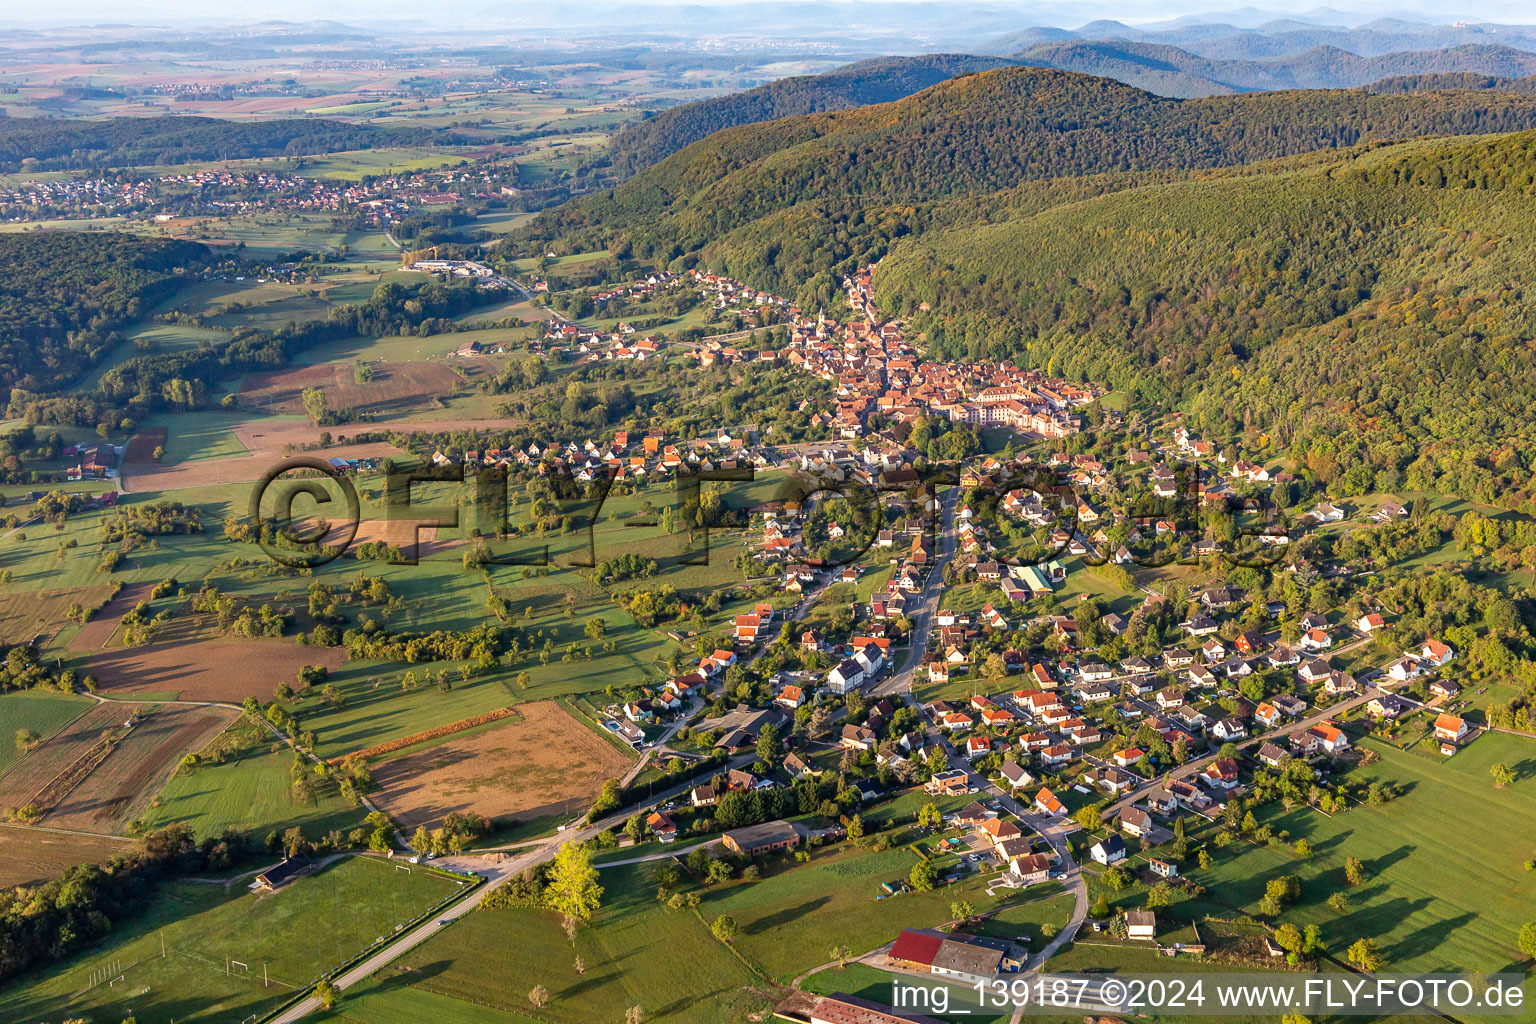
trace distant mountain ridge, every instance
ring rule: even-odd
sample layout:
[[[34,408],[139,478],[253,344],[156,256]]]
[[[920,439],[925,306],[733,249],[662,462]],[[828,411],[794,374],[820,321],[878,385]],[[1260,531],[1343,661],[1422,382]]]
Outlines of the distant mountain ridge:
[[[1536,74],[1536,52],[1495,45],[1465,45],[1439,50],[1405,51],[1365,57],[1326,44],[1292,55],[1259,59],[1213,60],[1167,44],[1126,41],[1073,41],[1035,44],[1015,56],[1022,63],[1109,77],[1166,96],[1188,97],[1278,89],[1357,88],[1386,78],[1465,73],[1516,79]]]

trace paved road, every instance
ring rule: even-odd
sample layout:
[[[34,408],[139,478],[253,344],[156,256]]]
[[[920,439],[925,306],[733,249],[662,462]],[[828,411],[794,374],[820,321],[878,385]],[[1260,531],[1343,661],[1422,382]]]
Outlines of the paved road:
[[[523,848],[526,852],[489,866],[479,856],[469,855],[439,859],[438,864],[479,871],[490,879],[466,898],[414,929],[399,936],[385,947],[333,980],[334,987],[343,991],[368,978],[435,935],[441,928],[478,908],[490,894],[529,868],[552,859],[563,843],[587,841],[606,829],[619,827],[631,814],[652,808],[688,791],[692,784],[684,784],[668,790],[644,806],[632,807],[580,829],[558,834]],[[293,1024],[321,1007],[319,1001],[307,995],[273,1020],[272,1024]],[[755,754],[738,756],[728,763],[728,767],[739,767],[755,759]]]

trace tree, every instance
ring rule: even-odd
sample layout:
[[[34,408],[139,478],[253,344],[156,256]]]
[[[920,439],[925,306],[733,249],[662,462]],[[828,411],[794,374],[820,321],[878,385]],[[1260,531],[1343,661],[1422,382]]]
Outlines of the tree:
[[[835,961],[839,970],[845,969],[848,961],[853,955],[852,950],[846,946],[839,945],[832,948],[828,953],[830,961]]]
[[[1168,881],[1159,881],[1149,890],[1146,901],[1146,908],[1150,910],[1160,909],[1172,906],[1174,899],[1174,889]]]
[[[1284,923],[1277,928],[1274,935],[1276,944],[1288,952],[1300,952],[1303,947],[1303,938],[1299,929],[1294,924]]]
[[[1311,843],[1305,837],[1296,842],[1295,847],[1296,853],[1303,858],[1310,858],[1314,851]]]
[[[31,729],[23,727],[18,729],[15,734],[15,748],[19,753],[24,754],[32,750],[40,741],[40,735]]]
[[[1349,905],[1348,897],[1342,892],[1336,892],[1328,897],[1326,904],[1329,908],[1337,913],[1343,913],[1347,912]]]
[[[586,844],[567,843],[559,849],[552,865],[546,890],[546,899],[551,907],[571,917],[586,921],[599,908],[604,889],[598,882],[598,872],[592,863],[592,852]]]
[[[1515,782],[1513,770],[1501,762],[1493,765],[1490,769],[1490,773],[1497,788],[1505,788]]]
[[[974,913],[974,907],[969,901],[963,900],[955,900],[950,905],[951,916],[954,920],[963,921],[968,920]]]
[[[1281,1019],[1281,1024],[1311,1024],[1311,1019],[1302,1014],[1296,1013],[1289,1013],[1283,1015]]]
[[[1346,858],[1345,875],[1347,880],[1351,886],[1357,886],[1363,884],[1367,877],[1366,871],[1363,864],[1358,858],[1352,856]]]
[[[627,1008],[625,1012],[625,1024],[643,1024],[644,1018],[644,1013],[643,1008],[637,1004]]]
[[[316,984],[312,996],[326,1009],[334,1008],[338,999],[338,991],[328,979],[323,979]]]
[[[1348,962],[1364,973],[1371,973],[1380,969],[1384,962],[1374,941],[1368,938],[1361,938],[1352,944],[1348,949],[1346,956]]]
[[[1106,896],[1101,893],[1090,909],[1090,915],[1100,919],[1109,917],[1112,911]]]
[[[1527,922],[1522,926],[1518,935],[1517,945],[1520,951],[1528,958],[1536,959],[1536,922]]]
[[[935,803],[930,802],[924,805],[919,811],[917,821],[920,826],[936,828],[942,825],[942,813]]]
[[[854,815],[848,821],[846,827],[848,838],[856,845],[861,845],[865,835],[865,830],[862,818],[858,815]]]
[[[929,860],[920,860],[911,870],[909,877],[910,883],[914,889],[920,892],[932,891],[937,884],[938,874],[936,867]]]
[[[307,415],[316,426],[320,424],[328,411],[328,401],[324,391],[315,387],[304,388],[301,394],[302,403]]]
[[[758,760],[771,767],[777,764],[779,756],[779,735],[778,728],[771,724],[763,725],[756,747],[756,752]]]
[[[412,837],[411,845],[418,853],[429,851],[431,844],[430,835],[425,825],[419,825]]]
[[[648,830],[646,819],[643,813],[637,812],[627,819],[624,826],[624,831],[636,844],[643,842]]]
[[[1073,818],[1087,830],[1094,831],[1102,827],[1102,804],[1089,804],[1080,808],[1073,814]]]
[[[539,984],[529,991],[527,998],[530,1005],[537,1009],[542,1009],[548,1005],[550,998],[549,990],[544,985]]]
[[[715,937],[723,942],[729,943],[739,932],[739,926],[733,918],[722,913],[714,921],[711,926],[711,930]]]
[[[1211,867],[1213,859],[1207,849],[1201,848],[1197,853],[1197,858],[1198,866],[1202,869],[1207,869]]]
[[[574,958],[573,967],[578,976],[583,976],[586,972],[586,963],[583,957],[578,955]]]

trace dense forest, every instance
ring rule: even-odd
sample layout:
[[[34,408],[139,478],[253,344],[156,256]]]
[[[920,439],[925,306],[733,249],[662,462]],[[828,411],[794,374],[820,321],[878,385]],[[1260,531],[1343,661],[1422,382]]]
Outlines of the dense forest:
[[[661,263],[696,255],[759,286],[794,294],[805,282],[782,272],[781,250],[815,254],[833,274],[882,249],[863,240],[880,233],[894,237],[920,230],[924,206],[952,197],[969,201],[1029,182],[1073,176],[1230,166],[1374,141],[1536,128],[1536,96],[1466,91],[1375,96],[1361,91],[1278,92],[1188,100],[1163,99],[1103,78],[1032,68],[1011,68],[958,77],[898,102],[730,128],[688,147],[613,190],[548,211],[521,232],[528,242],[590,249],[603,246]],[[724,252],[750,254],[737,266],[717,259]]]
[[[1536,401],[1536,307],[1521,282],[1536,254],[1529,209],[1536,135],[1523,133],[1496,140],[1428,141],[1383,148],[1328,167],[1142,187],[996,224],[936,232],[896,243],[876,278],[880,301],[895,314],[909,314],[936,351],[965,359],[1015,357],[1072,378],[1104,380],[1152,404],[1186,410],[1195,426],[1259,451],[1291,455],[1341,495],[1435,487],[1507,507],[1536,510],[1536,437],[1527,412]]]
[[[384,128],[317,119],[288,119],[237,122],[197,116],[123,117],[100,120],[36,118],[0,118],[0,171],[81,169],[287,155],[292,156],[403,145],[429,145],[454,141],[428,129]]]
[[[831,111],[901,99],[955,75],[1010,66],[1019,63],[1010,59],[957,54],[937,54],[912,57],[884,57],[857,62],[824,74],[785,78],[749,90],[674,107],[622,130],[612,141],[614,167],[628,176],[713,133],[729,127],[797,115]]]
[[[119,233],[35,232],[0,235],[0,265],[7,271],[0,279],[0,389],[54,390],[71,382],[120,340],[113,331],[141,315],[180,285],[184,272],[208,260],[209,250],[197,242],[146,239]]]

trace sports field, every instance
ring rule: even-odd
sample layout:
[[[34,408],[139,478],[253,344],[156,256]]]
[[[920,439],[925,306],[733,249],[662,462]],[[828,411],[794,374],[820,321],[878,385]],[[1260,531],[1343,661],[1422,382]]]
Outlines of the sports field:
[[[185,883],[168,886],[149,906],[93,949],[49,970],[47,977],[27,978],[0,994],[6,1020],[54,1021],[70,1017],[118,1021],[130,1010],[139,1024],[204,1021],[228,1024],[267,1011],[322,973],[372,944],[458,889],[454,882],[416,867],[408,872],[376,858],[351,857],[327,866],[271,894],[250,894],[237,882],[228,892],[220,885]]]

